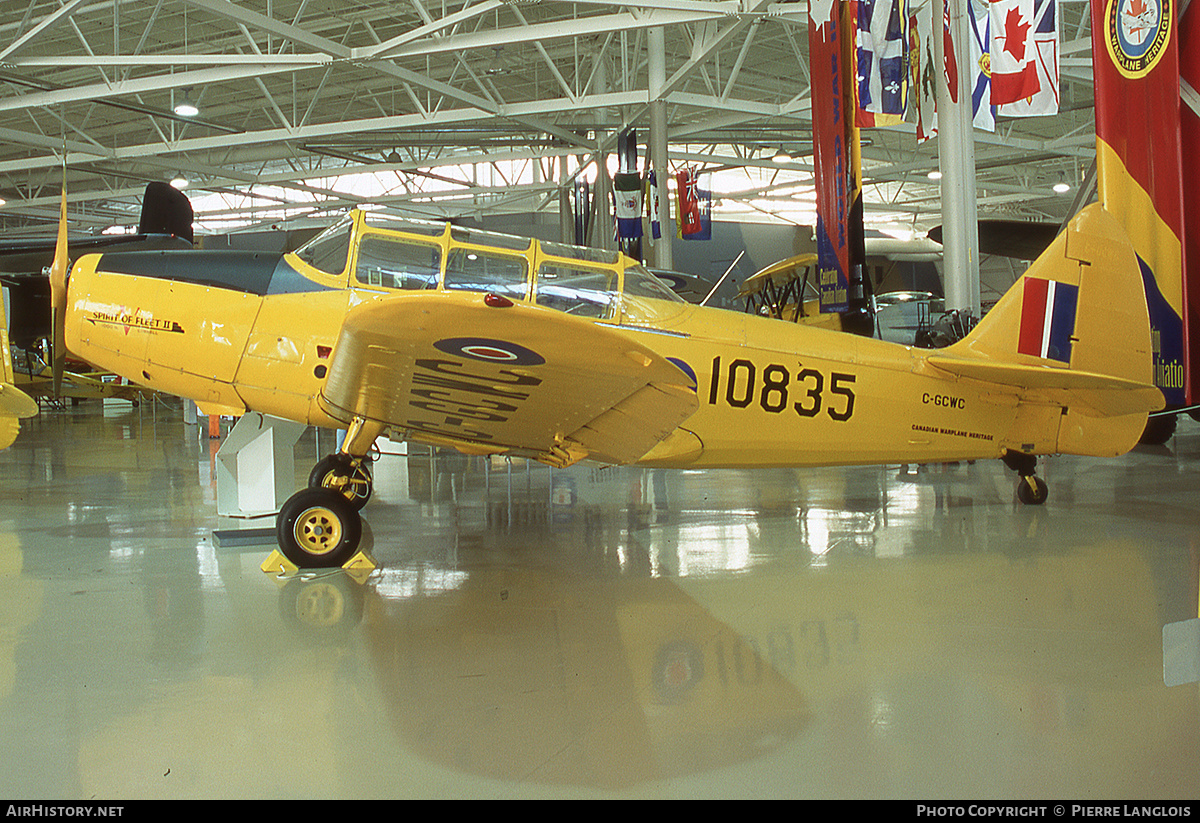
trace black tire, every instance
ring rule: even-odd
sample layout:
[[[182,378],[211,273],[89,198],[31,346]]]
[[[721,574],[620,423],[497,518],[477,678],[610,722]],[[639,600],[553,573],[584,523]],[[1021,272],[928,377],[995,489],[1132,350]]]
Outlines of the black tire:
[[[373,487],[373,480],[365,463],[359,462],[356,467],[351,456],[340,453],[334,453],[321,459],[310,473],[308,480],[308,489],[324,488],[337,491],[357,510],[361,510],[371,498]]]
[[[1048,488],[1046,483],[1036,476],[1030,475],[1018,479],[1017,494],[1018,500],[1024,505],[1039,505],[1044,504],[1048,496]]]
[[[358,512],[342,494],[332,490],[320,488],[301,490],[287,500],[277,518],[277,541],[283,555],[299,568],[335,568],[343,566],[355,553],[361,538],[362,523]]]

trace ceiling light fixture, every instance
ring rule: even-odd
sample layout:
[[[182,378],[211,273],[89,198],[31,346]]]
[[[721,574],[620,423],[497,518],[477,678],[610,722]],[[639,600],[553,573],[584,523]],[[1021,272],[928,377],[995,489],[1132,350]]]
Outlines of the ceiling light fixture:
[[[196,117],[199,113],[198,106],[190,100],[189,89],[185,89],[183,93],[183,99],[174,105],[173,111],[177,115],[183,117]]]
[[[1053,191],[1059,194],[1063,194],[1070,191],[1070,185],[1066,183],[1061,174],[1059,181],[1052,186]]]
[[[173,178],[170,182],[170,185],[175,188],[181,190],[187,187],[190,182],[184,174],[180,173]]]
[[[772,161],[776,163],[784,163],[791,162],[792,158],[790,154],[781,148],[780,148],[772,158]]]
[[[936,169],[929,172],[928,171],[927,178],[934,181],[942,179],[942,172]]]

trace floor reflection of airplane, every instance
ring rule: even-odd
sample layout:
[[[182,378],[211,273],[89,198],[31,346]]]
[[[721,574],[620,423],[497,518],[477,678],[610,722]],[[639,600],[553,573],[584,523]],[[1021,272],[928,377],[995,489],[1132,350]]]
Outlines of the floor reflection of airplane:
[[[632,260],[600,251],[356,212],[294,253],[277,257],[233,252],[121,253],[86,256],[75,264],[66,296],[66,344],[77,356],[143,384],[192,399],[207,413],[241,414],[248,409],[313,425],[348,429],[340,450],[318,463],[307,487],[286,501],[276,524],[281,549],[299,565],[339,565],[351,557],[361,535],[360,509],[370,494],[369,453],[377,437],[385,435],[482,454],[503,453],[565,467],[580,460],[696,468],[896,463],[1001,458],[1021,475],[1018,494],[1026,502],[1043,502],[1046,485],[1034,475],[1036,455],[1060,452],[1112,456],[1131,449],[1162,396],[1150,383],[1150,335],[1138,265],[1117,221],[1097,205],[1084,210],[967,338],[946,349],[929,350],[685,303]]]

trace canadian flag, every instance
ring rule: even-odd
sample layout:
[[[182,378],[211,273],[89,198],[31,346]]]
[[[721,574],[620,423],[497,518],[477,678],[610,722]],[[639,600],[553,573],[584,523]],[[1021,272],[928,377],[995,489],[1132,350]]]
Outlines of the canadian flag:
[[[1033,41],[1034,21],[1034,0],[989,0],[991,39],[990,63],[991,75],[991,103],[996,106],[1032,97],[1041,88],[1036,65],[1037,49]]]

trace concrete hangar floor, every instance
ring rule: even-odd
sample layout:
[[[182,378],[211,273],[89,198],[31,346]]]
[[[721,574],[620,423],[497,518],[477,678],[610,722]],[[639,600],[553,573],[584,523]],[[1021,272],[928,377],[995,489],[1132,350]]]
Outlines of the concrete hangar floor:
[[[95,401],[42,413],[0,458],[0,796],[12,798],[711,797],[888,798],[1194,798],[1200,795],[1200,706],[1196,682],[1165,683],[1164,627],[1196,619],[1200,515],[1200,425],[1186,420],[1171,443],[1111,460],[1056,458],[1042,465],[1052,496],[1043,508],[1016,504],[1013,475],[996,460],[969,465],[742,472],[654,471],[584,466],[563,470],[417,450],[379,459],[375,496],[366,509],[378,568],[360,583],[341,570],[281,578],[260,570],[271,545],[220,549],[213,465],[217,442],[175,410]],[[318,454],[311,432],[296,448],[297,488]]]

